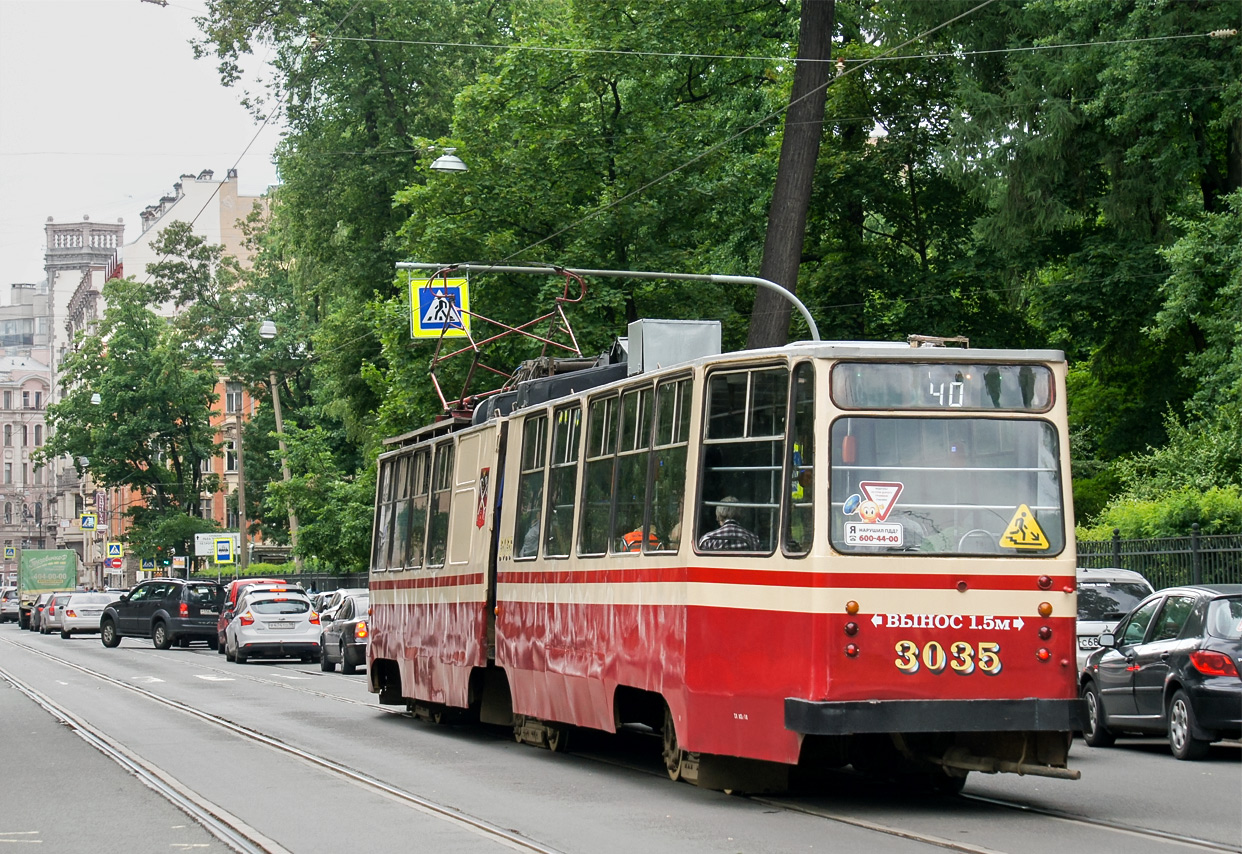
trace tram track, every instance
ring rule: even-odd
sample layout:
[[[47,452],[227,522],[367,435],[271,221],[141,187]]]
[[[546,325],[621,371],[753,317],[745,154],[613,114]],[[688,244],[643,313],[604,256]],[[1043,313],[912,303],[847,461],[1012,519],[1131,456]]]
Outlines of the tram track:
[[[292,756],[322,770],[440,819],[469,829],[514,850],[559,854],[558,850],[416,794],[398,788],[328,758],[292,746],[263,733],[32,646],[1,639],[11,645],[33,653],[55,663],[183,713],[239,736]],[[0,676],[90,743],[190,815],[229,847],[244,854],[286,854],[285,849],[217,806],[206,801],[161,770],[148,763],[42,693],[0,668]],[[1203,851],[1242,854],[1241,846],[1156,829],[1134,826],[980,794],[963,793],[951,797],[956,800],[1027,814],[1116,834]],[[977,845],[871,819],[826,806],[774,796],[737,795],[753,803],[962,854],[999,854],[1003,849]],[[406,712],[256,674],[246,674],[196,661],[184,661],[194,668],[329,699],[400,717],[410,717]],[[613,766],[657,778],[666,777],[660,770],[591,750],[580,751],[570,748],[574,755],[586,761]],[[138,654],[155,655],[149,651],[135,649]]]
[[[453,825],[509,849],[537,854],[564,854],[560,850],[423,796],[404,790],[331,759],[294,746],[240,724],[36,648],[4,639],[8,643],[99,681],[172,709],[240,737],[286,755],[436,819]],[[47,711],[91,745],[135,775],[156,792],[184,811],[222,842],[242,854],[292,854],[288,850],[218,805],[212,803],[160,768],[142,759],[106,733],[1,666],[0,677]]]

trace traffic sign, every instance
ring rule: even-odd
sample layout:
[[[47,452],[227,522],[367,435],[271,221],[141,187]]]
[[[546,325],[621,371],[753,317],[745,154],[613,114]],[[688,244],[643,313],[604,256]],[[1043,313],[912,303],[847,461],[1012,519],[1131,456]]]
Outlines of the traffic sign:
[[[154,558],[142,558],[140,561],[140,568],[144,571],[154,571],[156,568],[156,562]]]
[[[16,547],[12,546],[6,546],[4,550],[4,556],[6,560],[10,560],[15,559],[16,555]]]
[[[82,513],[80,517],[80,528],[83,530],[96,530],[97,526],[97,516],[93,513]]]
[[[118,558],[123,557],[123,550],[122,543],[118,542],[107,542],[107,556],[111,558]]]
[[[235,560],[234,554],[233,541],[231,537],[219,537],[214,539],[215,559],[216,564],[233,564]]]
[[[118,569],[122,568],[123,562],[122,558],[106,558],[104,562],[105,568],[114,569]]]
[[[437,279],[418,279],[410,281],[411,333],[416,338],[467,337],[469,330],[469,305],[468,282],[465,278]]]

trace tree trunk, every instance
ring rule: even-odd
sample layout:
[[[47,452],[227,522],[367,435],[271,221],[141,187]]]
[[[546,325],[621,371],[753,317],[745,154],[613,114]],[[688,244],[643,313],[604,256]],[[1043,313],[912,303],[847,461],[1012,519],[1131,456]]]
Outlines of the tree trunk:
[[[821,138],[827,86],[831,73],[831,40],[834,27],[835,0],[802,0],[798,57],[789,109],[786,114],[778,171],[770,211],[760,275],[795,292],[805,234],[808,211]],[[757,288],[747,345],[752,348],[784,345],[788,341],[792,303],[768,289]]]

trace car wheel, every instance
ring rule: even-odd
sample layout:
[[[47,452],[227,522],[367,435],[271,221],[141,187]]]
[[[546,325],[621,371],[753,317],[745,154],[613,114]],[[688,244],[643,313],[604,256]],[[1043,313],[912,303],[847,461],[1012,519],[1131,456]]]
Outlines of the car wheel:
[[[223,635],[219,635],[215,647],[218,653],[223,654],[227,654],[227,638]]]
[[[234,660],[240,664],[244,664],[248,662],[248,657],[239,646],[234,655]]]
[[[323,645],[323,638],[321,637],[320,642],[321,646],[320,665],[322,672],[333,672],[335,669],[335,662],[331,660],[327,652],[327,647]]]
[[[225,654],[226,661],[233,662],[236,660],[234,652],[228,648],[227,644],[221,647],[221,651]]]
[[[1173,755],[1180,760],[1197,760],[1205,757],[1209,751],[1210,741],[1194,738],[1195,719],[1193,709],[1187,695],[1181,689],[1174,693],[1168,708],[1168,738]]]
[[[66,640],[71,638],[71,633],[68,631],[62,630],[60,633],[61,638]]]
[[[340,647],[341,667],[341,673],[351,675],[356,673],[356,665],[348,657],[347,651],[343,643]]]
[[[1115,743],[1115,735],[1107,727],[1104,722],[1104,712],[1097,688],[1093,682],[1087,682],[1082,689],[1082,697],[1087,707],[1087,717],[1083,732],[1084,740],[1087,744],[1093,747],[1108,747]]]
[[[166,650],[170,648],[173,640],[169,633],[166,625],[161,621],[154,624],[151,635],[155,648],[161,650]]]
[[[109,648],[114,648],[120,645],[121,638],[116,629],[115,623],[111,620],[106,620],[101,623],[101,640],[104,647]]]

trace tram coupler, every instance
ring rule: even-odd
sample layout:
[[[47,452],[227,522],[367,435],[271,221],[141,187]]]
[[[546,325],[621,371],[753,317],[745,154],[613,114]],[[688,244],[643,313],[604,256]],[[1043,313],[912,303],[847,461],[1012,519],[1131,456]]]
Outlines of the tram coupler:
[[[993,757],[981,757],[970,753],[965,747],[952,747],[941,758],[927,757],[928,761],[946,768],[951,768],[967,771],[977,771],[990,774],[1001,773],[1014,773],[1020,775],[1040,776],[1071,780],[1081,779],[1081,771],[1074,769],[998,759]]]

